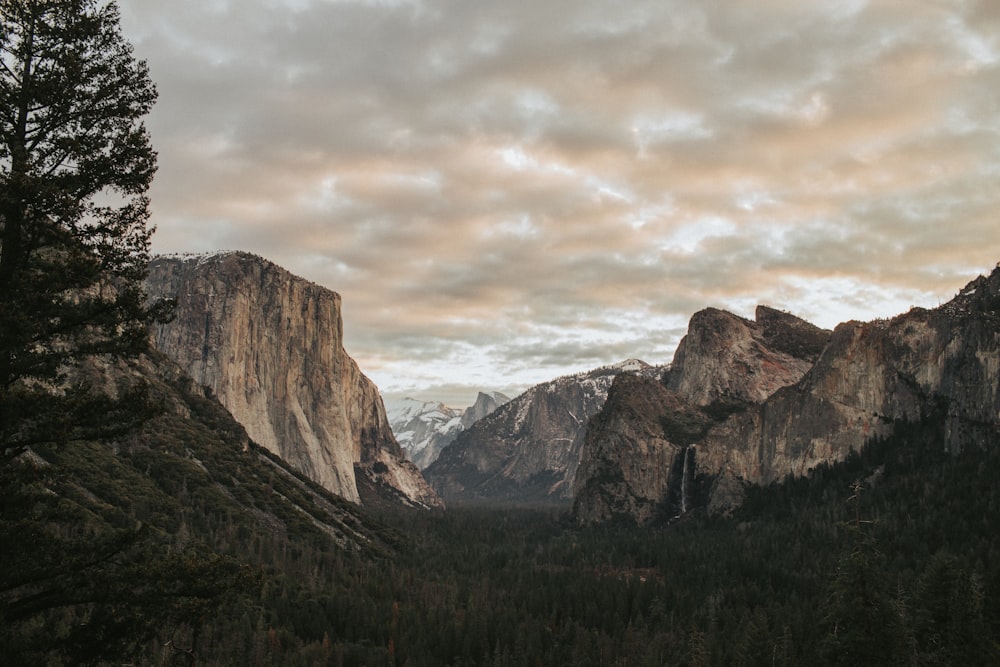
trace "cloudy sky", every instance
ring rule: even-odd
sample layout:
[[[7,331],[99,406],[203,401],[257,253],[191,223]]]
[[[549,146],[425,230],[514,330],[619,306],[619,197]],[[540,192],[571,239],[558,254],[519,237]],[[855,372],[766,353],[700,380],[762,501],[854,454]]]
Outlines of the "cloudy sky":
[[[480,388],[515,393],[536,382],[632,357],[667,363],[693,312],[710,305],[751,316],[757,302],[791,311],[823,326],[896,314],[914,305],[935,306],[1000,260],[1000,6],[996,0],[291,0],[119,0],[124,28],[159,87],[160,100],[148,123],[161,164],[152,194],[156,252],[250,250],[343,295],[346,349],[388,396],[410,395],[465,406]]]

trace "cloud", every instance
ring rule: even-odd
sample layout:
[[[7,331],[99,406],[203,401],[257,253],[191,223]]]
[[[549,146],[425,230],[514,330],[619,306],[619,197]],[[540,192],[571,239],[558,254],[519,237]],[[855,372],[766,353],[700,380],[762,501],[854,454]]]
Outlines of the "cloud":
[[[456,402],[480,389],[510,389],[629,356],[665,363],[692,312],[709,305],[750,313],[761,301],[820,320],[887,316],[912,303],[933,305],[997,261],[1000,159],[1000,11],[989,2],[908,3],[897,0],[858,0],[842,3],[768,1],[755,3],[574,0],[535,2],[256,0],[232,2],[121,0],[125,30],[149,64],[162,98],[148,121],[161,162],[152,193],[157,251],[241,248],[256,252],[344,295],[347,349],[384,389]]]

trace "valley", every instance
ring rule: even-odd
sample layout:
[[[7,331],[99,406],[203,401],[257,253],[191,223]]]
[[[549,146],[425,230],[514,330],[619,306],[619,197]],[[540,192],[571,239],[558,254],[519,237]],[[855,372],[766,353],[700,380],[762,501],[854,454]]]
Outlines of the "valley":
[[[1000,546],[995,529],[1000,442],[994,413],[1000,272],[978,279],[937,311],[915,311],[885,322],[846,324],[831,332],[762,306],[753,321],[712,309],[697,313],[671,365],[655,366],[633,360],[545,382],[512,399],[484,393],[465,413],[434,404],[404,403],[389,410],[341,346],[338,298],[257,257],[239,254],[156,260],[153,294],[178,297],[178,317],[155,332],[157,349],[127,364],[93,366],[86,372],[106,392],[144,385],[160,411],[145,424],[108,438],[31,450],[31,476],[4,480],[32,499],[45,525],[4,517],[5,538],[22,543],[21,557],[35,560],[39,585],[23,567],[11,569],[4,587],[11,622],[2,637],[11,654],[33,659],[81,654],[84,635],[65,623],[39,634],[31,601],[49,585],[85,592],[83,598],[52,601],[69,618],[105,614],[121,627],[106,637],[130,643],[144,665],[193,658],[200,664],[349,665],[479,665],[986,664],[1000,656],[993,631],[1000,627]],[[424,449],[441,433],[454,435],[422,472],[399,447],[422,427]],[[45,552],[79,553],[80,570],[72,576],[53,572]],[[114,555],[112,567],[86,561],[94,547]],[[162,582],[180,570],[187,583],[171,594]],[[136,626],[133,606],[150,621]]]

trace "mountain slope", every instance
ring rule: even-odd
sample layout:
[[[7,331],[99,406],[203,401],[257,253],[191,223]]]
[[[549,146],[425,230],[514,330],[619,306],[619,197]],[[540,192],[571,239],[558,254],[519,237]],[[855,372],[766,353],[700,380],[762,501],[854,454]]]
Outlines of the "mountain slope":
[[[362,488],[410,505],[432,507],[441,503],[414,465],[405,460],[390,430],[379,392],[343,349],[340,295],[297,277],[261,258],[241,252],[212,255],[159,257],[152,260],[146,286],[150,296],[177,299],[176,317],[170,322],[153,326],[154,344],[199,383],[208,386],[221,403],[235,416],[253,439],[326,488],[354,502],[360,502]]]
[[[85,379],[92,393],[128,396],[138,387],[159,408],[149,420],[109,432],[100,440],[71,439],[38,444],[0,469],[3,504],[0,513],[0,540],[5,545],[0,572],[0,600],[4,621],[0,636],[5,658],[13,664],[69,664],[106,655],[146,654],[137,664],[160,663],[155,646],[171,637],[191,647],[205,624],[232,632],[232,618],[275,607],[260,590],[265,569],[271,586],[281,583],[274,571],[298,572],[300,559],[309,558],[312,568],[342,558],[362,563],[394,554],[398,539],[350,502],[319,486],[255,443],[224,408],[163,355],[155,351],[130,363],[95,360],[74,372],[73,379]],[[246,661],[222,659],[220,665]]]
[[[987,277],[981,277],[968,284],[953,300],[933,310],[917,308],[891,319],[866,323],[850,322],[838,326],[827,348],[801,382],[775,394],[772,399],[712,430],[699,450],[699,469],[712,474],[723,474],[754,483],[765,483],[790,475],[804,475],[821,462],[843,460],[849,452],[858,450],[871,438],[885,436],[898,421],[916,422],[941,410],[946,415],[942,449],[954,452],[981,446],[996,436],[1000,421],[1000,268]]]
[[[561,378],[533,387],[462,432],[425,472],[427,479],[447,502],[497,504],[568,503],[580,456],[586,422],[603,405],[612,382],[623,371],[655,376],[663,371],[635,359],[623,363]]]
[[[406,457],[419,468],[424,469],[434,461],[442,449],[453,440],[462,429],[461,420],[462,411],[440,403],[404,398],[385,402],[387,417],[391,429]]]
[[[831,334],[796,317],[760,305],[754,321],[712,308],[695,313],[662,382],[623,377],[615,381],[605,407],[589,422],[574,491],[574,514],[583,524],[626,516],[643,523],[683,514],[691,504],[697,444],[712,425],[765,400],[778,389],[801,380],[819,354]]]
[[[406,398],[386,402],[387,418],[395,436],[407,458],[423,470],[436,460],[443,449],[455,440],[458,434],[509,401],[508,397],[498,392],[489,393],[479,392],[475,403],[464,410],[447,407],[443,404]]]
[[[712,405],[735,406],[761,402],[781,387],[796,383],[811,368],[829,340],[831,333],[792,315],[764,306],[757,306],[754,320],[748,320],[724,311],[711,308],[696,313],[691,319],[687,334],[678,345],[667,380],[668,387],[699,407]]]
[[[638,425],[623,419],[617,428],[608,429],[597,419],[583,456],[594,476],[577,478],[577,518],[584,523],[616,515],[647,521],[653,516],[635,509],[646,501],[663,503],[661,515],[677,511],[679,476],[661,475],[668,488],[645,482],[632,471],[649,466],[676,466],[678,447],[685,446],[688,475],[714,479],[710,506],[721,511],[740,502],[744,484],[764,484],[808,473],[820,464],[841,461],[873,439],[887,436],[901,422],[917,422],[938,414],[944,414],[942,448],[954,452],[997,440],[1000,421],[1000,268],[970,283],[950,302],[934,310],[914,309],[896,318],[868,323],[850,322],[838,326],[832,335],[776,311],[759,309],[756,325],[721,311],[704,311],[692,318],[689,332],[666,379],[666,385],[685,401],[680,406],[661,401],[658,416],[646,415]],[[675,448],[671,464],[661,455],[644,455],[640,443],[664,436]],[[658,396],[660,388],[633,386],[624,390]],[[610,404],[635,402],[639,397],[627,397]],[[622,475],[631,495],[622,496]],[[662,429],[650,426],[658,417]],[[604,502],[617,497],[617,504]]]

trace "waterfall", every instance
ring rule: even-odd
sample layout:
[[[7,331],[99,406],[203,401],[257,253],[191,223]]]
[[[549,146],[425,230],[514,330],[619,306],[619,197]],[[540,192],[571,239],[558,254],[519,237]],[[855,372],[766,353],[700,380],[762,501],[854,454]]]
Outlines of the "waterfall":
[[[683,514],[687,512],[688,490],[689,471],[688,456],[692,446],[688,445],[685,449],[682,464],[682,475],[680,495],[680,513]]]

